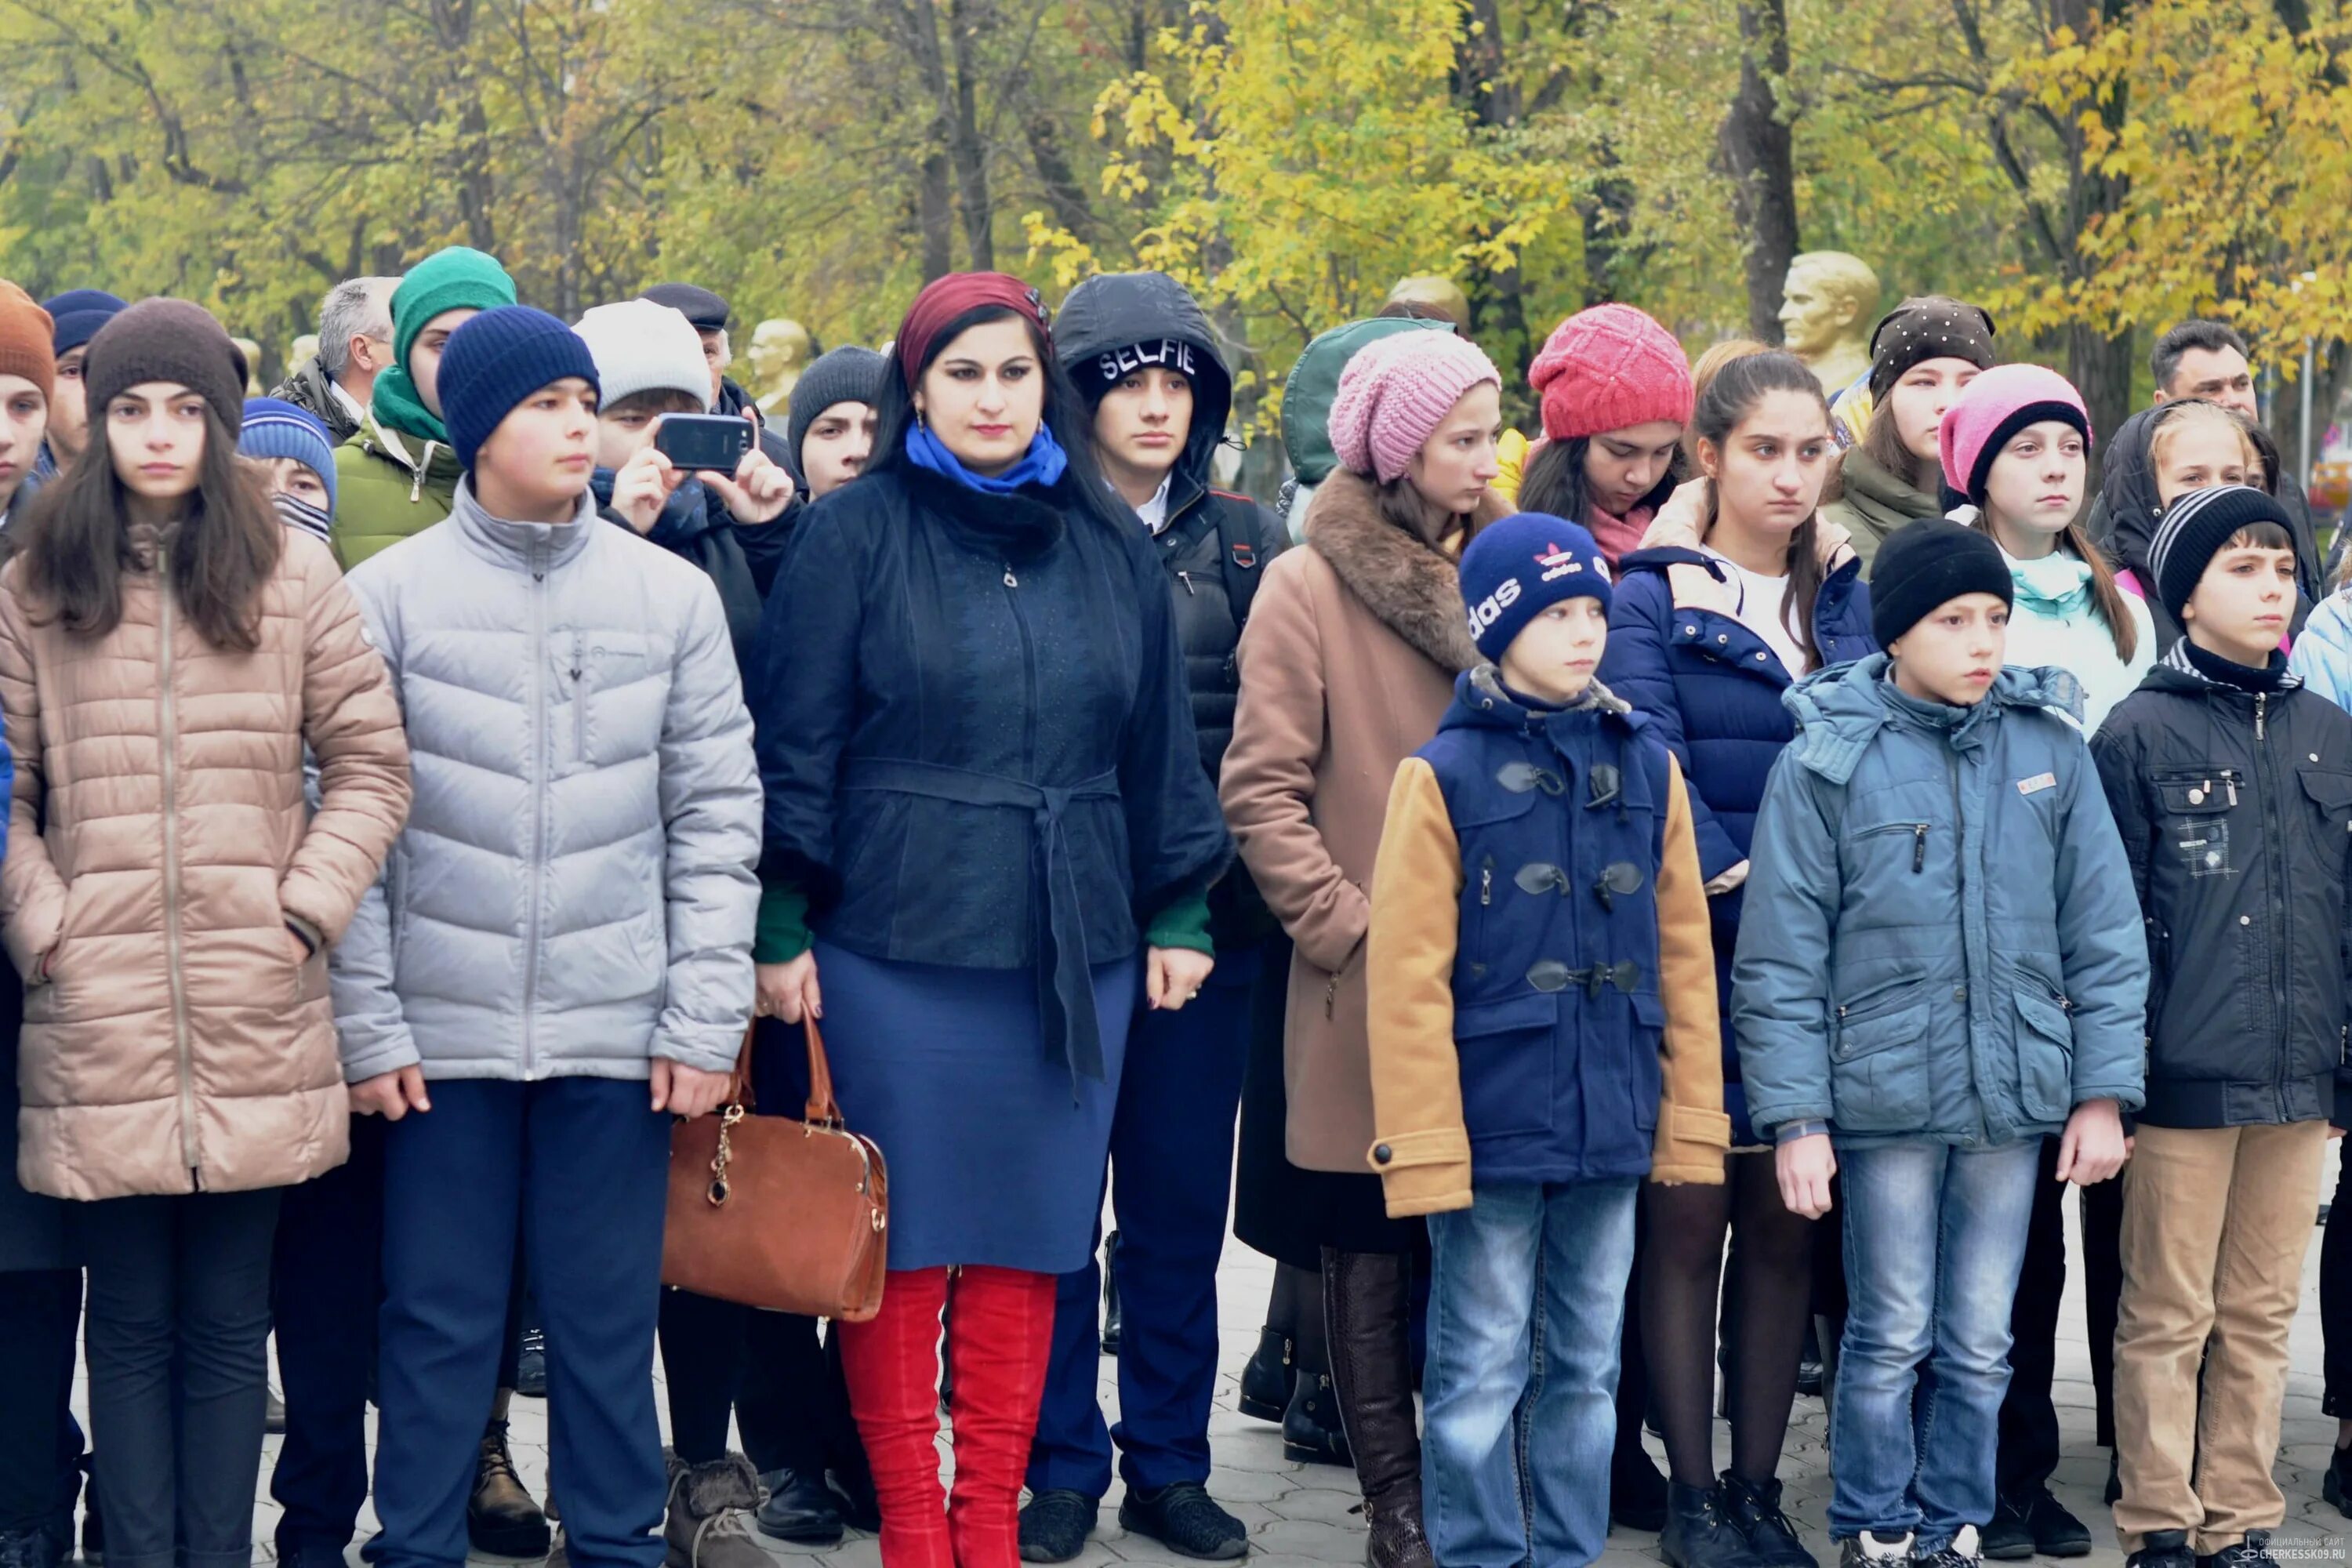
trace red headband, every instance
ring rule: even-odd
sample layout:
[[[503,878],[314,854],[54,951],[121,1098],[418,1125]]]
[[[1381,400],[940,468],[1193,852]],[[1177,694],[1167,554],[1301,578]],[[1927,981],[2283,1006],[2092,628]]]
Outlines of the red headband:
[[[929,357],[938,334],[961,314],[985,306],[1004,306],[1034,323],[1051,344],[1049,322],[1039,291],[1015,278],[996,271],[945,274],[924,288],[910,306],[896,337],[895,351],[909,387],[914,384]]]

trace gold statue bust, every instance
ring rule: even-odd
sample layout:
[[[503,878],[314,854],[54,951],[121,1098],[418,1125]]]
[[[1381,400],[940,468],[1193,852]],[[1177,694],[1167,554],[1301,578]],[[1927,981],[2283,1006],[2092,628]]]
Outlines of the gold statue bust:
[[[233,337],[232,342],[244,355],[247,368],[247,395],[257,396],[263,395],[264,387],[260,378],[261,349],[257,341],[244,337]]]
[[[805,327],[789,319],[772,319],[761,321],[755,328],[747,353],[751,390],[762,416],[781,422],[788,416],[792,392],[812,357],[812,337]]]
[[[320,343],[320,337],[315,333],[304,333],[294,338],[289,346],[286,367],[289,374],[305,363],[316,358]]]
[[[1809,366],[1832,397],[1867,374],[1870,368],[1868,333],[1877,317],[1881,286],[1875,271],[1858,258],[1844,252],[1824,251],[1801,254],[1792,259],[1784,285],[1784,304],[1780,315],[1786,346]]]

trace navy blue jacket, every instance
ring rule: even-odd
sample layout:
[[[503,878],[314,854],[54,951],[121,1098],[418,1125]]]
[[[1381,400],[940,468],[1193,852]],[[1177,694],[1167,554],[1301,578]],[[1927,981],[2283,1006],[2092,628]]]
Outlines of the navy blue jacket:
[[[1696,550],[1670,547],[1634,552],[1621,559],[1600,677],[1612,691],[1654,721],[1654,732],[1677,756],[1692,792],[1701,874],[1709,882],[1749,858],[1754,825],[1773,764],[1795,731],[1781,699],[1792,683],[1782,663],[1759,635],[1733,616],[1729,568]],[[1868,595],[1856,559],[1832,570],[1816,597],[1812,628],[1815,647],[1825,668],[1878,651],[1871,634]],[[1733,1118],[1736,1146],[1755,1142],[1739,1083],[1738,1051],[1729,1024],[1730,971],[1745,889],[1737,888],[1710,899],[1722,1034],[1727,1109]],[[1677,566],[1701,572],[1714,605],[1689,592],[1678,606],[1669,571]]]
[[[1148,538],[1102,522],[1076,504],[1067,477],[1051,491],[992,496],[921,471],[892,467],[832,493],[806,510],[765,610],[756,673],[758,747],[766,797],[762,878],[808,893],[814,931],[825,941],[880,960],[984,969],[1040,968],[1051,1046],[1081,1072],[1101,1075],[1087,969],[1135,952],[1144,922],[1175,902],[1203,893],[1227,866],[1233,848],[1195,741],[1169,590]]]

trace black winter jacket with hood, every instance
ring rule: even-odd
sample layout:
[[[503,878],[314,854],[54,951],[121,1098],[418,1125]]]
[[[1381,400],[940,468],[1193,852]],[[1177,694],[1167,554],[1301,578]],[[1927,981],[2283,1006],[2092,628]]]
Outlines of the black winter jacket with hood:
[[[1249,498],[1210,488],[1213,456],[1223,439],[1232,404],[1232,383],[1203,311],[1182,285],[1163,273],[1096,275],[1071,292],[1053,323],[1056,354],[1092,401],[1100,388],[1124,373],[1119,352],[1139,344],[1181,343],[1192,350],[1193,407],[1189,439],[1172,471],[1165,525],[1154,540],[1154,550],[1168,575],[1202,763],[1213,785],[1231,739],[1240,685],[1235,654],[1249,605],[1266,563],[1288,544],[1287,535],[1272,514]],[[1221,950],[1271,936],[1278,927],[1238,863],[1211,895],[1213,931]]]
[[[2177,646],[2107,717],[2089,743],[2125,847],[2145,917],[2151,972],[2146,1104],[2137,1120],[2169,1128],[2211,1128],[2328,1120],[2342,1127],[2352,1119],[2352,717],[2287,676],[2281,689],[2259,693],[2207,679]]]
[[[2103,456],[2101,489],[2085,521],[2090,533],[2107,552],[2119,569],[2128,569],[2140,584],[2158,635],[2159,654],[2179,641],[2183,630],[2158,599],[2148,553],[2162,510],[2150,450],[2155,425],[2163,405],[2134,414],[2112,437]],[[2273,494],[2292,520],[2300,595],[2290,620],[2290,635],[2297,634],[2323,595],[2320,557],[2306,500],[2300,486],[2290,477],[2281,481]]]

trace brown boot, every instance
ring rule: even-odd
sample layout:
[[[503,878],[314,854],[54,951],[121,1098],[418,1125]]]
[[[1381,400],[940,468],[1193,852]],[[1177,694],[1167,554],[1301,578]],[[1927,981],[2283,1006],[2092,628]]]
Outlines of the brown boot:
[[[467,1518],[468,1539],[474,1550],[487,1555],[520,1558],[544,1557],[551,1552],[551,1531],[548,1519],[518,1478],[509,1447],[507,1414],[511,1393],[501,1388],[496,1395],[491,1418],[482,1436],[476,1484],[468,1501]]]
[[[1402,1254],[1345,1253],[1326,1247],[1322,1255],[1325,1311],[1332,1374],[1339,1414],[1364,1497],[1363,1510],[1369,1529],[1366,1560],[1370,1568],[1434,1568],[1433,1557],[1423,1527],[1420,1444],[1412,1394],[1408,1321],[1410,1304],[1410,1259]]]

